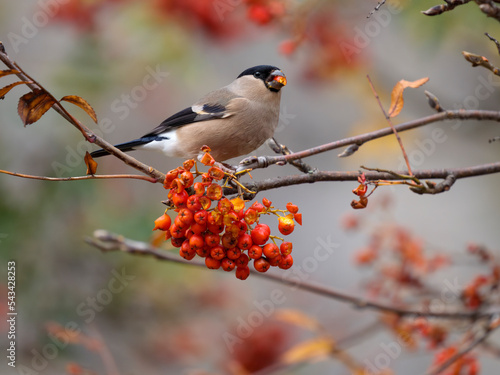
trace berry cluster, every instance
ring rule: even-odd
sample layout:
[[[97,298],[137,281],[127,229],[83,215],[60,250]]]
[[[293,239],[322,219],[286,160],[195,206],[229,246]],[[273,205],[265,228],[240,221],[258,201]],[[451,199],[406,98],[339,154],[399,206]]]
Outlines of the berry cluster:
[[[193,160],[184,161],[183,166],[168,172],[163,186],[169,190],[168,197],[172,207],[156,220],[154,230],[160,229],[166,232],[166,239],[170,239],[173,246],[180,248],[179,253],[185,260],[191,260],[197,255],[204,258],[206,266],[211,269],[221,268],[228,272],[236,269],[236,278],[243,280],[250,276],[249,264],[253,260],[254,268],[260,272],[266,272],[272,265],[286,270],[293,265],[292,243],[271,235],[271,230],[267,224],[259,223],[260,215],[276,215],[278,219],[278,228],[281,234],[288,235],[293,232],[296,222],[302,225],[302,217],[296,205],[288,203],[285,210],[276,209],[268,199],[263,198],[261,203],[257,201],[247,208],[244,200],[239,197],[230,200],[223,196],[223,187],[216,182],[229,175],[215,166],[213,159],[207,151],[201,161],[203,164],[211,166],[206,173],[190,172],[197,163]],[[167,212],[172,209],[177,215],[173,222]],[[282,240],[280,246],[276,245],[276,240]],[[201,175],[201,182],[194,181]]]

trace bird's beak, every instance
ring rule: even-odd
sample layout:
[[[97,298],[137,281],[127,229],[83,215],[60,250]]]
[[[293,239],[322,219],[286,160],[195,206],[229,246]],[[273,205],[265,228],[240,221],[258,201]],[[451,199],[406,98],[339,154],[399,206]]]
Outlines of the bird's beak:
[[[285,74],[280,70],[274,70],[269,76],[266,80],[266,84],[268,88],[274,90],[278,91],[284,86],[288,83],[287,82]]]

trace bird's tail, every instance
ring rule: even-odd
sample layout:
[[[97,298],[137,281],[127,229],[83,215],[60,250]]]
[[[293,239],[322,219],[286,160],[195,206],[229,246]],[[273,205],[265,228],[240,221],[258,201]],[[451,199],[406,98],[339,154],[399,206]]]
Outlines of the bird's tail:
[[[145,138],[142,138],[128,142],[119,144],[113,146],[124,152],[126,152],[131,151],[136,149],[136,147],[146,144],[152,141],[150,140],[152,139]],[[92,158],[95,158],[111,154],[109,152],[103,149],[99,149],[91,153]]]

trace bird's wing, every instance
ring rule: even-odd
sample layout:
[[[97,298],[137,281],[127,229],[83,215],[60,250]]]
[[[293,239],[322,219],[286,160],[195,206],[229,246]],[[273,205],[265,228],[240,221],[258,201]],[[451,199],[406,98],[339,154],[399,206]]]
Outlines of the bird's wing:
[[[237,108],[241,107],[241,101],[247,100],[235,95],[228,90],[220,89],[209,94],[192,106],[181,111],[171,116],[164,121],[150,132],[142,137],[155,136],[195,122],[206,121],[216,119],[227,118],[235,114]]]

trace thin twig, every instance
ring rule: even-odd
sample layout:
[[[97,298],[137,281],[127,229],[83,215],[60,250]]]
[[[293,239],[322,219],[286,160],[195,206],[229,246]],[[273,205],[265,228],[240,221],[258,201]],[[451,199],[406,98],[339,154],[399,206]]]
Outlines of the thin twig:
[[[96,179],[135,179],[144,180],[149,182],[156,183],[157,181],[155,178],[141,175],[119,174],[115,175],[91,175],[71,177],[51,177],[30,175],[26,174],[13,172],[4,170],[0,170],[0,174],[1,173],[14,176],[23,178],[40,180],[49,181],[76,181]]]
[[[490,318],[499,312],[477,311],[468,312],[464,311],[435,312],[429,311],[419,311],[400,307],[390,306],[375,302],[370,301],[324,286],[308,282],[303,280],[298,281],[294,278],[287,279],[286,274],[280,275],[272,273],[261,273],[254,270],[250,270],[251,275],[256,276],[298,289],[306,291],[351,304],[356,308],[361,309],[371,309],[383,312],[391,313],[401,316],[418,316],[458,320],[471,320],[475,321],[479,319]],[[88,237],[84,240],[89,244],[100,249],[105,252],[114,251],[120,251],[136,255],[152,256],[159,260],[192,266],[201,267],[207,269],[205,263],[197,261],[186,261],[178,256],[143,242],[131,240],[119,235],[114,234],[104,230],[98,230],[94,232],[94,237]]]
[[[409,160],[404,147],[401,139],[397,131],[392,123],[390,116],[388,115],[383,106],[379,96],[368,74],[367,77],[369,84],[382,112],[388,123],[398,142],[402,152],[408,170],[408,174],[411,176],[413,175],[409,161]]]

